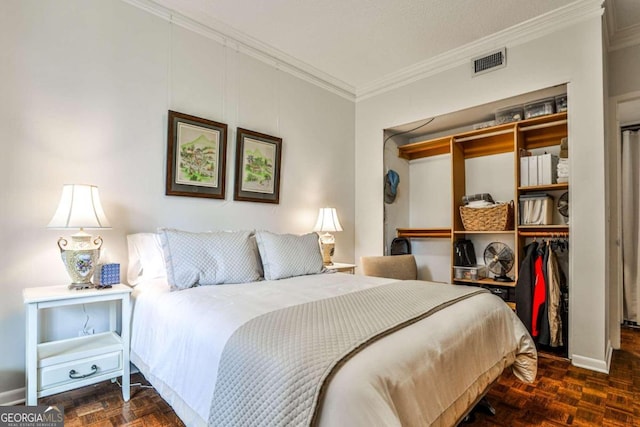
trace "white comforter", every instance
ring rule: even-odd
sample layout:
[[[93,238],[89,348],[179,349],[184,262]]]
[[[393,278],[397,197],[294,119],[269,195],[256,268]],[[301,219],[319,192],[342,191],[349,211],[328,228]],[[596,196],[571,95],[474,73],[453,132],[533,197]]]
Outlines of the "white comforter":
[[[357,354],[337,372],[329,385],[320,413],[320,425],[332,426],[452,425],[507,365],[513,364],[516,375],[524,381],[532,382],[536,374],[536,351],[528,333],[514,314],[499,298],[488,293],[463,301],[376,342]],[[240,325],[252,318],[275,309],[385,284],[392,280],[337,273],[298,277],[284,280],[200,287],[171,293],[163,279],[147,282],[135,287],[132,326],[131,359],[187,425],[204,425],[208,417],[221,353],[227,340]]]

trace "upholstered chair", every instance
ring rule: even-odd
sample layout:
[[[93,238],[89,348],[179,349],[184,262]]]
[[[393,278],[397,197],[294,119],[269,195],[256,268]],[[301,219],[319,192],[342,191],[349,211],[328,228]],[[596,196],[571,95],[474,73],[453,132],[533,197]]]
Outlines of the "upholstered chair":
[[[361,257],[362,270],[364,275],[371,276],[397,279],[400,280],[413,280],[417,279],[417,267],[415,259],[413,255],[396,255],[394,256],[365,256]]]

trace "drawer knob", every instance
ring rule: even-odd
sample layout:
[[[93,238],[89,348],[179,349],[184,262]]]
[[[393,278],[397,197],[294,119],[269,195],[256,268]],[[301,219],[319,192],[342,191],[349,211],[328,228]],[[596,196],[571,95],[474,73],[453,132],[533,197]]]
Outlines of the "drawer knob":
[[[86,374],[79,374],[74,370],[69,371],[69,378],[74,379],[80,379],[89,377],[97,373],[98,372],[98,368],[95,364],[91,366],[91,372]]]

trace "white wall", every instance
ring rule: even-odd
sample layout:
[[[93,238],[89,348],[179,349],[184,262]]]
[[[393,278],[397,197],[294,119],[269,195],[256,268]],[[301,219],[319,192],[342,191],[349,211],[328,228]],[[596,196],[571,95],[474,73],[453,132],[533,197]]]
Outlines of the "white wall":
[[[396,227],[406,227],[409,222],[409,209],[411,197],[411,191],[409,173],[409,163],[398,156],[398,145],[392,136],[384,145],[384,161],[385,169],[383,173],[382,185],[388,171],[392,170],[398,173],[399,181],[397,188],[396,197],[392,203],[384,203],[384,209],[386,225],[386,246],[388,251],[392,241],[396,236]]]
[[[615,50],[608,53],[608,80],[609,96],[613,97],[635,92],[640,90],[640,44],[621,49]]]
[[[409,221],[403,226],[414,228],[435,228],[442,227],[447,228],[451,226],[451,158],[449,154],[413,160],[409,169],[408,177],[411,183],[410,190],[411,203],[409,209]],[[451,277],[450,270],[451,246],[450,239],[443,238],[412,239],[412,250],[421,274],[421,279],[443,282],[449,282]]]
[[[336,206],[345,232],[337,233],[336,260],[353,262],[355,217],[354,210],[354,137],[355,110],[354,103],[240,53],[123,2],[113,0],[46,2],[35,0],[12,0],[3,2],[0,18],[0,125],[2,153],[0,157],[0,242],[4,250],[0,262],[0,343],[0,393],[24,386],[24,313],[21,292],[24,287],[64,284],[68,282],[55,242],[61,233],[44,228],[55,210],[63,183],[91,183],[99,186],[104,209],[114,229],[102,232],[108,259],[122,264],[122,272],[126,271],[126,234],[168,226],[193,230],[241,229],[257,228],[281,232],[303,233],[312,230],[319,206]],[[229,124],[227,167],[227,195],[225,200],[164,196],[168,108]],[[232,201],[236,127],[243,127],[283,138],[282,176],[279,205]],[[81,328],[85,318],[80,308],[64,315],[71,333]]]
[[[508,48],[508,64],[506,68],[471,78],[468,63],[374,97],[356,103],[356,216],[360,219],[356,235],[356,257],[382,253],[382,209],[376,209],[382,196],[379,186],[379,172],[382,168],[382,153],[378,148],[382,129],[448,113],[568,82],[571,177],[571,226],[572,270],[570,352],[574,363],[600,370],[607,370],[608,334],[606,330],[607,280],[605,273],[607,254],[604,197],[605,184],[603,102],[602,25],[600,16],[592,16],[562,30]]]
[[[609,104],[607,122],[608,135],[607,137],[609,165],[607,174],[609,179],[608,192],[609,201],[608,210],[610,221],[610,309],[611,315],[610,327],[614,349],[620,347],[619,333],[623,315],[622,305],[623,293],[622,251],[621,246],[623,232],[621,217],[621,144],[620,125],[640,122],[640,55],[640,44],[608,52],[606,65],[607,75]]]

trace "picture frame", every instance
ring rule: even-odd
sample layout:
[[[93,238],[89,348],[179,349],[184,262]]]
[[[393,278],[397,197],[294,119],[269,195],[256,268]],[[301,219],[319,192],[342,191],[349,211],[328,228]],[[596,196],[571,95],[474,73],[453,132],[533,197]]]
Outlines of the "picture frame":
[[[167,158],[166,181],[166,195],[221,199],[225,199],[226,158],[227,125],[222,123],[174,111],[168,110],[168,117]]]
[[[279,204],[279,197],[282,139],[272,136],[242,128],[238,128],[237,133],[235,177],[234,200]]]

